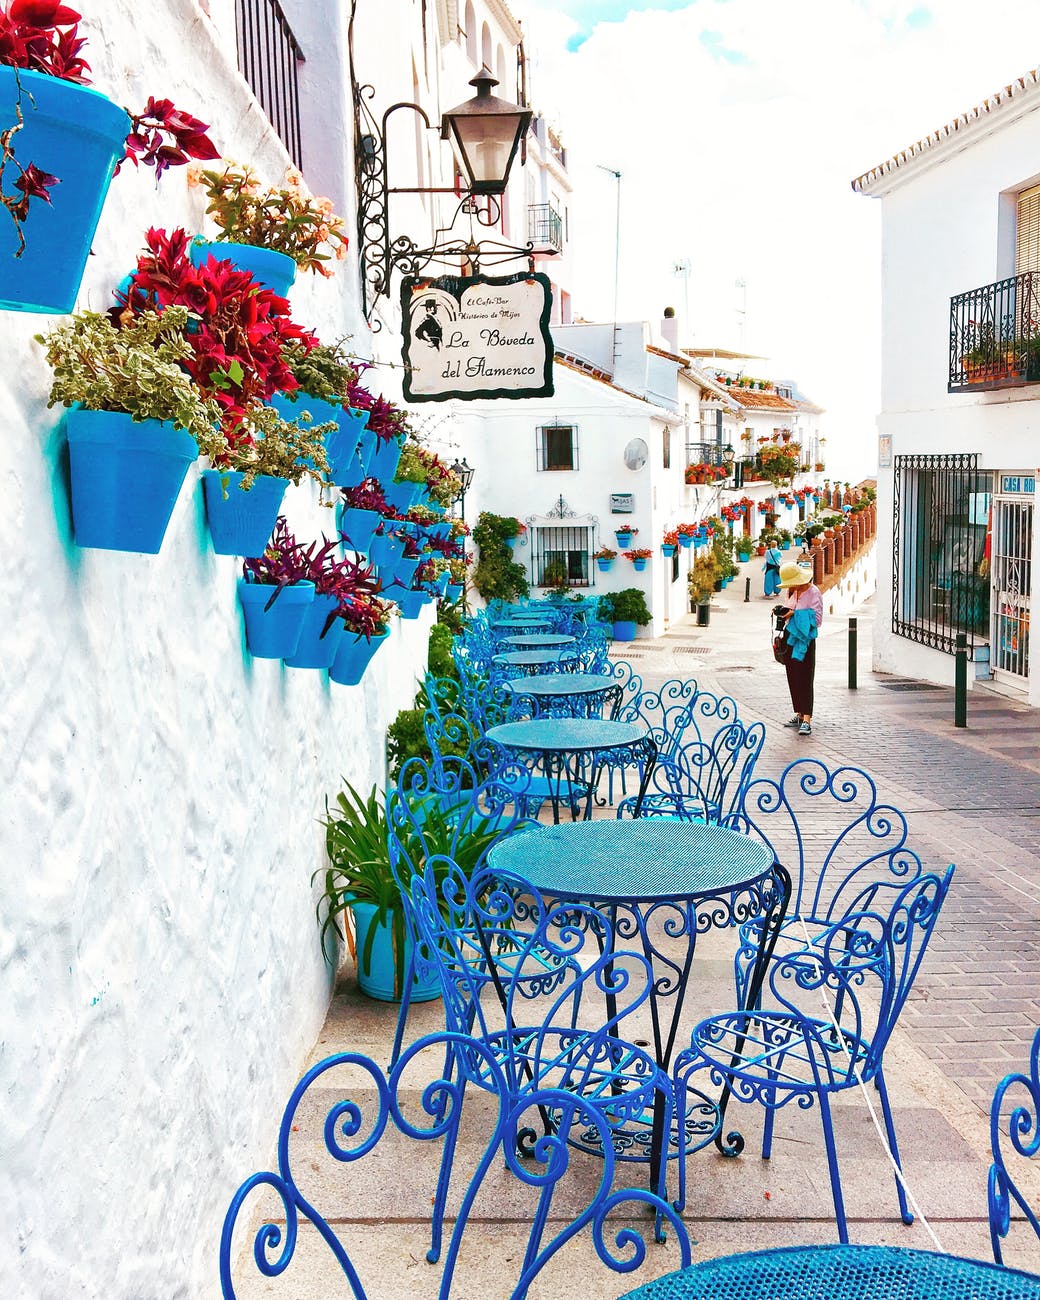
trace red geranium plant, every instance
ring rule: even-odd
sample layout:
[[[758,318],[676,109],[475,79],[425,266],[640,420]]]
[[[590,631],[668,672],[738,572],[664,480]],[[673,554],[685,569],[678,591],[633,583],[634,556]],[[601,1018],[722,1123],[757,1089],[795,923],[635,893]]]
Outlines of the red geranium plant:
[[[89,84],[90,65],[81,57],[86,41],[79,33],[80,13],[56,0],[12,0],[0,9],[0,64],[83,85]],[[142,113],[127,112],[132,120],[123,160],[154,166],[158,176],[169,166],[185,164],[189,158],[207,160],[219,157],[219,152],[207,136],[208,126],[193,116],[176,108],[170,100],[150,97]],[[0,201],[14,220],[19,242],[16,257],[24,251],[25,242],[22,227],[33,199],[51,203],[49,192],[61,179],[43,171],[31,161],[20,162],[15,158],[14,141],[24,124],[20,87],[15,109],[16,120],[0,133]],[[4,171],[10,165],[19,172],[12,185],[18,196],[3,189]]]

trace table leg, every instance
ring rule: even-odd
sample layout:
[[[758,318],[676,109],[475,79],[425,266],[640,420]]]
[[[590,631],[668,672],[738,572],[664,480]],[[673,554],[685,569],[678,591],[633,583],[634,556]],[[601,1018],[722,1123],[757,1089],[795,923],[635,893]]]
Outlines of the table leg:
[[[762,988],[782,924],[785,918],[791,891],[791,876],[780,863],[773,863],[773,876],[775,885],[760,933],[755,963],[749,983],[746,1004],[741,1010],[750,1010],[759,1006]],[[719,1130],[714,1143],[722,1155],[736,1156],[743,1150],[743,1137],[735,1131],[723,1139],[724,1120],[729,1098],[732,1090],[728,1075],[719,1100]],[[745,1037],[739,1035],[731,1060],[731,1067],[735,1067],[741,1058]]]

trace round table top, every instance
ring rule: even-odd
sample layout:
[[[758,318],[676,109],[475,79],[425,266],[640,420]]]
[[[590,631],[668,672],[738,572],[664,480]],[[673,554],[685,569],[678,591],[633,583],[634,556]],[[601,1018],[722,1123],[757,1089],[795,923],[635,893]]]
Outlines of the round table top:
[[[598,719],[553,717],[524,720],[496,725],[486,730],[486,738],[507,748],[535,752],[591,752],[626,746],[644,739],[648,735],[647,728],[641,723],[616,722]]]
[[[518,615],[496,620],[492,623],[492,627],[499,629],[538,627],[551,627],[553,620],[548,615]]]
[[[816,1300],[820,1297],[832,1297],[836,1300],[1035,1300],[1040,1293],[1040,1277],[986,1262],[901,1247],[846,1245],[832,1245],[760,1251],[708,1260],[664,1276],[626,1294],[621,1300],[775,1300]]]
[[[497,870],[515,872],[546,893],[558,897],[599,901],[672,900],[712,896],[759,881],[772,870],[772,854],[761,841],[720,826],[658,818],[627,820],[605,819],[546,826],[512,835],[491,849],[489,864]]]
[[[511,646],[514,650],[531,649],[547,649],[554,648],[559,649],[576,644],[576,638],[572,635],[527,632],[508,637],[502,638],[500,644],[504,646]]]
[[[498,653],[493,656],[492,663],[520,667],[560,665],[566,662],[573,662],[573,658],[568,661],[563,659],[561,650],[532,650],[530,651],[514,651]]]
[[[504,683],[504,686],[515,694],[523,696],[550,697],[591,694],[608,689],[618,683],[616,678],[601,674],[577,673],[558,674],[533,675],[523,679]]]

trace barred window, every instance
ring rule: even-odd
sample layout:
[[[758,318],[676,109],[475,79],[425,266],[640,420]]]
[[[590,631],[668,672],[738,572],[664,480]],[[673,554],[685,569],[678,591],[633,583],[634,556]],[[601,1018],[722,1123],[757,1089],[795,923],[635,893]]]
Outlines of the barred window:
[[[978,453],[902,456],[895,457],[893,537],[893,631],[898,635],[950,653],[955,650],[957,632],[966,632],[969,646],[977,639],[987,640],[989,627],[989,584],[985,542],[992,490],[992,474],[977,469]]]
[[[543,471],[574,470],[578,469],[578,444],[576,427],[569,425],[540,426],[537,431],[537,469]]]
[[[592,545],[592,529],[588,526],[568,526],[564,527],[539,527],[534,530],[532,563],[537,586],[590,586],[590,556]]]
[[[304,56],[278,0],[236,0],[237,59],[239,70],[249,85],[296,166],[303,168],[298,75]]]

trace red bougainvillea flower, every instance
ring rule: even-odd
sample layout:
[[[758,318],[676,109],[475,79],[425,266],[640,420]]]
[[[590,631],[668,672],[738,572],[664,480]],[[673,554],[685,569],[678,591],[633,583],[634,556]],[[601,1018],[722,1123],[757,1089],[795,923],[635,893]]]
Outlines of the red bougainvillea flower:
[[[126,139],[126,152],[121,162],[129,160],[137,167],[141,162],[155,167],[157,177],[170,166],[183,165],[191,158],[202,160],[215,159],[221,155],[207,135],[208,126],[190,114],[176,108],[170,100],[150,97],[142,113],[137,115],[131,114],[132,128]]]
[[[6,9],[0,8],[0,64],[23,68],[81,84],[88,84],[89,64],[79,56],[86,42],[78,33],[79,13],[55,0],[12,0]]]

